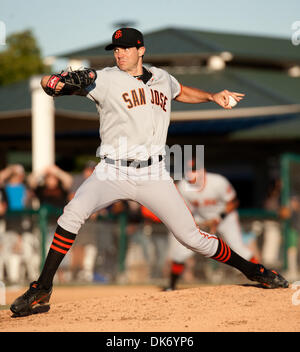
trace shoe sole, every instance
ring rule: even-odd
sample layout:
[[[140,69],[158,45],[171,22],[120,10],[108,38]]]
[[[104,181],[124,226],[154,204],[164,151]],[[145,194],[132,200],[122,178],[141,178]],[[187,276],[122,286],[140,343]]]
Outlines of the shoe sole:
[[[51,296],[51,294],[47,293],[39,299],[35,301],[25,308],[19,311],[15,309],[14,310],[13,304],[10,308],[11,312],[17,316],[25,316],[29,315],[34,314],[34,310],[38,307],[46,305],[49,301]]]
[[[16,318],[29,316],[35,314],[39,314],[48,312],[50,309],[50,305],[44,304],[43,305],[39,305],[30,310],[26,312],[25,311],[17,313],[15,313],[13,312],[12,318]]]
[[[257,278],[253,281],[256,281],[263,285],[263,287],[272,289],[279,288],[288,288],[289,286],[289,285],[288,281],[282,278],[278,277],[277,277],[273,279],[270,278],[270,279]]]

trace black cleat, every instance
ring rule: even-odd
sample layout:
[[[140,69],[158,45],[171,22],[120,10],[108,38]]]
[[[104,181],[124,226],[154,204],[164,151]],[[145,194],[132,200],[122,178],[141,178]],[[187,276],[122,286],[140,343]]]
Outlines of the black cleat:
[[[256,281],[262,284],[264,287],[273,289],[276,288],[288,288],[289,286],[289,282],[283,277],[274,270],[270,270],[266,269],[263,265],[259,264],[257,264],[257,272],[253,275],[252,276],[248,276],[247,278],[252,281]]]
[[[44,305],[48,303],[50,299],[52,291],[52,287],[47,290],[42,287],[37,281],[33,281],[30,285],[29,289],[21,296],[14,301],[10,307],[10,309],[14,314],[16,316],[24,316],[29,315],[34,313],[34,308],[40,305]]]

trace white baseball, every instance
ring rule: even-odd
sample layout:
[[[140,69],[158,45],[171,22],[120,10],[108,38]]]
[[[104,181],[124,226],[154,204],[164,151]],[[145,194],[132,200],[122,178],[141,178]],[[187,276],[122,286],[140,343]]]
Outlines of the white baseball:
[[[229,97],[229,101],[228,105],[232,107],[236,106],[237,105],[237,101],[230,95]]]

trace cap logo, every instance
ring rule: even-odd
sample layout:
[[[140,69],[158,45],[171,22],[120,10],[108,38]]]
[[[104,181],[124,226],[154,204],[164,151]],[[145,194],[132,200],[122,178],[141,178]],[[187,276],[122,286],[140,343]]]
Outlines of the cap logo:
[[[120,39],[118,38],[122,37],[122,31],[120,30],[118,30],[115,34],[114,38],[116,39]]]
[[[139,40],[137,40],[137,44],[141,44],[141,41]]]

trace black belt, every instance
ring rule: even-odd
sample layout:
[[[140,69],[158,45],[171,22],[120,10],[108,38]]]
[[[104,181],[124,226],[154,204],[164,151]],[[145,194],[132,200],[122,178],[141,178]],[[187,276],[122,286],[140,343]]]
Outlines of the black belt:
[[[121,166],[131,167],[140,168],[146,167],[150,166],[153,162],[153,158],[155,161],[155,157],[151,157],[147,160],[123,160],[125,159],[118,160]],[[107,157],[103,157],[104,161],[109,164],[116,164],[117,161],[113,159]],[[163,160],[163,156],[159,154],[158,159],[159,162]]]

